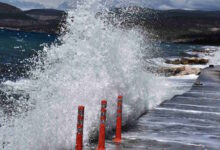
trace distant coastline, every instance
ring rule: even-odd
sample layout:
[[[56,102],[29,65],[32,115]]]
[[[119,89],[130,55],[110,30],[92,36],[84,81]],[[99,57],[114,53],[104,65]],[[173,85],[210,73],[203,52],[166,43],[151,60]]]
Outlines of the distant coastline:
[[[24,11],[8,4],[2,3],[0,1],[0,28],[5,29],[20,31],[35,32],[45,33],[52,34],[59,34],[62,25],[65,21],[66,17],[66,12],[60,10],[50,9],[36,9],[28,10]]]
[[[152,38],[164,42],[181,43],[205,45],[209,45],[220,46],[220,11],[203,11],[181,10],[155,10],[147,8],[135,7],[128,7],[126,8],[112,8],[110,12],[108,12],[109,16],[108,17],[109,21],[115,25],[125,28],[131,28],[136,27],[141,28],[145,31],[143,33]],[[24,11],[20,9],[10,5],[0,2],[0,28],[19,31],[36,32],[60,35],[61,28],[66,22],[67,13],[64,11],[52,9],[36,9],[28,10]],[[97,16],[101,15],[103,13],[97,13]]]
[[[164,42],[183,43],[191,44],[212,45],[220,45],[220,11],[214,11],[180,10],[156,10],[147,8],[135,7],[128,7],[124,8],[113,8],[109,14],[110,21],[117,25],[127,28],[139,27],[146,31],[146,36],[152,36],[150,37]],[[115,19],[115,17],[119,19]]]

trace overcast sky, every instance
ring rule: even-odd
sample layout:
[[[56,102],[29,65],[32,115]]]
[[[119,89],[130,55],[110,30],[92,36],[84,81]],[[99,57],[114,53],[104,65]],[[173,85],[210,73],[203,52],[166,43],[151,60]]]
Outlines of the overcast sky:
[[[186,9],[195,10],[193,9],[202,10],[220,10],[220,0],[104,0],[102,1],[106,1],[109,6],[113,6],[132,5],[136,5],[158,9]],[[67,7],[68,1],[69,3],[77,0],[0,0],[2,2],[7,2],[11,4],[13,4],[17,6],[22,7],[22,3],[26,5],[23,6],[27,7],[29,5],[32,7],[40,7],[40,6],[48,8],[58,8],[61,4],[63,8]]]

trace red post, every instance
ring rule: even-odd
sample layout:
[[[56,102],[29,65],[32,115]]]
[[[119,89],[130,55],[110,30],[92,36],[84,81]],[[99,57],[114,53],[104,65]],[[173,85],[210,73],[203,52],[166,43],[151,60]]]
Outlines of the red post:
[[[116,128],[116,135],[114,139],[112,140],[116,143],[121,143],[121,138],[122,124],[122,104],[123,96],[119,95],[118,98],[117,109],[117,113]]]
[[[102,100],[101,103],[101,113],[100,122],[99,137],[98,145],[97,150],[105,150],[105,128],[106,118],[106,114],[107,102],[106,100]]]
[[[78,108],[77,127],[76,142],[75,150],[82,150],[83,148],[83,130],[84,114],[84,106],[79,106]]]

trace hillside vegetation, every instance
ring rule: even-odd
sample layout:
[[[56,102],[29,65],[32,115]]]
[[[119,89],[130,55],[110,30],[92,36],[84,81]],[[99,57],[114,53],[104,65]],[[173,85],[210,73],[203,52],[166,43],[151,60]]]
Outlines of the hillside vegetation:
[[[116,8],[112,9],[111,13],[108,13],[109,20],[113,23],[120,26],[128,28],[135,27],[140,27],[152,33],[153,38],[159,39],[163,41],[167,41],[184,43],[207,44],[216,45],[220,45],[220,11],[200,11],[178,10],[156,10],[144,8],[136,7],[130,7],[126,8]],[[116,22],[112,16],[117,17]],[[121,24],[117,24],[118,21]]]

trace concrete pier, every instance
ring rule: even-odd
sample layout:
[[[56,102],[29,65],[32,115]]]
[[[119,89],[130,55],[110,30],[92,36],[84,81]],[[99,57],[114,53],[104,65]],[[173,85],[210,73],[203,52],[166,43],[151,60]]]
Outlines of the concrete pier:
[[[123,133],[123,139],[122,144],[114,147],[113,144],[109,143],[107,144],[109,149],[126,150],[195,150],[220,150],[220,67],[216,67],[214,68],[208,68],[203,70],[195,85],[191,89],[191,90],[182,95],[176,96],[170,100],[164,102],[159,106],[142,117],[139,120],[136,126],[128,131]]]

